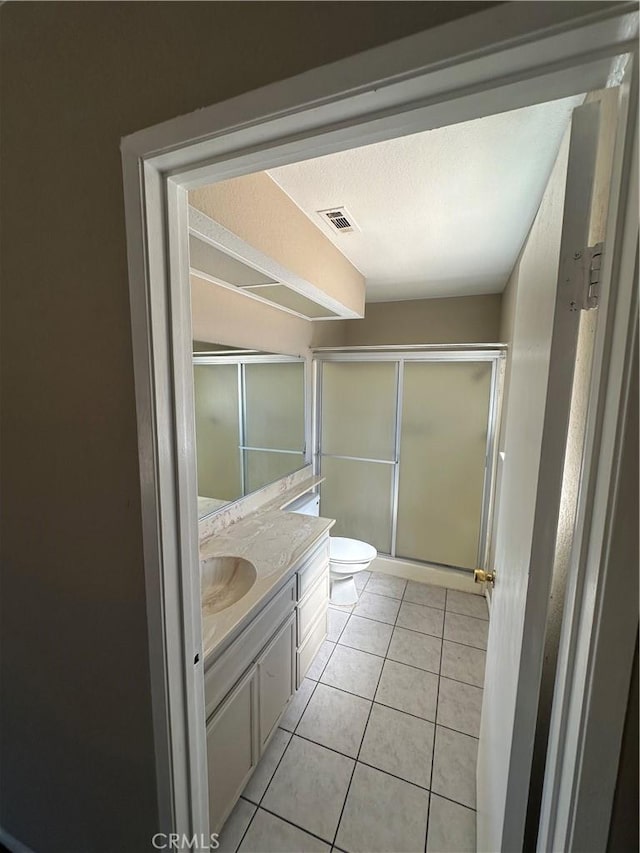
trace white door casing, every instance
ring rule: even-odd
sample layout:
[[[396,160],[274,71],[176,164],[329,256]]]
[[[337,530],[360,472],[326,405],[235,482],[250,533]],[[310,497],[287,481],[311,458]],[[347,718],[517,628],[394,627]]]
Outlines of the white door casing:
[[[519,277],[528,278],[529,286],[520,286],[517,294],[506,417],[505,454],[495,548],[496,585],[493,590],[477,773],[478,845],[479,851],[522,850],[537,713],[549,592],[551,584],[582,294],[582,251],[587,247],[597,146],[599,105],[595,103],[574,109],[569,141],[566,186],[552,173],[538,216],[547,219],[535,223],[520,262]],[[561,169],[568,153],[561,148],[554,170]],[[558,210],[563,210],[560,237]],[[548,266],[557,264],[557,276]],[[527,265],[538,270],[533,276]]]

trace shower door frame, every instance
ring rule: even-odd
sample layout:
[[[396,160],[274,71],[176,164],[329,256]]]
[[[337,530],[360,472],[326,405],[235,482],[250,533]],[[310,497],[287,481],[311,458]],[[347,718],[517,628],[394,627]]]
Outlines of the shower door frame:
[[[303,356],[280,354],[269,354],[255,355],[238,353],[238,355],[211,355],[194,353],[192,360],[193,367],[211,365],[237,365],[238,399],[238,415],[240,474],[242,495],[228,503],[231,504],[246,497],[258,489],[247,490],[245,456],[246,451],[272,452],[302,456],[302,464],[290,474],[311,464],[312,430],[310,411],[312,395],[309,364]],[[303,363],[303,394],[304,442],[302,451],[282,450],[250,446],[246,445],[246,391],[245,364],[270,364],[273,363]]]
[[[504,345],[477,347],[425,345],[424,346],[366,347],[334,349],[318,349],[313,351],[313,403],[314,411],[313,456],[314,474],[322,475],[322,457],[342,459],[358,462],[393,465],[391,488],[391,544],[389,558],[427,565],[434,565],[469,573],[474,569],[429,561],[397,556],[397,535],[399,500],[399,481],[404,383],[404,367],[407,362],[459,363],[472,362],[491,362],[491,373],[483,487],[476,565],[484,568],[488,557],[497,464],[497,451],[506,349]],[[322,395],[323,367],[325,362],[367,363],[386,362],[395,364],[395,388],[394,459],[387,460],[322,453]]]

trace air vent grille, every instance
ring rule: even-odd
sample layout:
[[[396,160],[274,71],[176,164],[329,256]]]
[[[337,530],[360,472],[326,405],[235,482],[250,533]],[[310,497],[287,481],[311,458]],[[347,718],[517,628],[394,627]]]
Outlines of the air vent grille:
[[[329,226],[333,230],[343,233],[353,232],[357,228],[353,218],[344,207],[339,206],[328,209],[317,211],[322,218]]]

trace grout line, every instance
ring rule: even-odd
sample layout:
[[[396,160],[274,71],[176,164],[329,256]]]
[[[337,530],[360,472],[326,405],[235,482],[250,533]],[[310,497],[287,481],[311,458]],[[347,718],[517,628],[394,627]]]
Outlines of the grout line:
[[[277,813],[261,805],[256,812],[260,809],[299,830],[319,840],[325,844],[332,844],[327,839],[322,837],[299,825]]]
[[[353,769],[342,806],[339,818],[337,823],[332,845],[335,846],[340,826],[350,791],[353,779],[366,734],[377,692],[382,676],[384,669],[384,664],[385,658],[378,677],[371,704],[356,757]],[[392,627],[395,628],[400,609],[399,607]]]
[[[475,814],[477,813],[477,809],[471,807],[466,804],[462,803],[451,798],[443,794],[439,793],[435,791],[430,791],[430,796],[436,796],[440,798],[448,801],[462,807]]]
[[[477,621],[485,623],[488,625],[490,620],[487,618],[474,616],[467,613],[461,613],[457,611],[447,608],[445,612],[457,616],[461,616],[467,618],[474,619]]]
[[[314,740],[310,737],[300,734],[296,734],[295,737],[313,744],[362,765],[370,768],[413,786],[423,791],[429,791],[428,787],[415,782],[397,774],[381,768],[375,765],[334,748]],[[363,736],[362,740],[364,740],[364,731]]]
[[[482,691],[484,688],[478,685],[468,681],[465,681],[459,678],[454,678],[448,675],[443,675],[441,671],[440,677],[461,684],[468,686],[475,687]]]
[[[429,832],[429,826],[431,814],[431,808],[432,792],[429,790],[428,805],[427,826],[425,832],[424,849],[424,853],[427,853],[427,848]],[[435,749],[435,738],[434,740],[434,751]],[[432,757],[432,768],[433,766],[433,755]]]
[[[244,798],[241,795],[239,799],[245,799],[245,801],[249,803],[253,806],[255,806],[253,813],[237,845],[234,849],[236,853],[239,849],[242,844],[247,833],[252,824],[255,817],[259,810],[259,806],[256,806],[256,804],[251,801]],[[221,830],[223,830],[230,817],[233,812],[233,810],[227,818]]]

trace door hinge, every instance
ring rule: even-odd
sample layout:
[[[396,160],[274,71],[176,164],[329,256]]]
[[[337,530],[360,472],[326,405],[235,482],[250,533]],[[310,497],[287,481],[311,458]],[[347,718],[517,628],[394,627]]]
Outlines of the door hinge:
[[[601,267],[604,244],[600,242],[591,247],[587,247],[582,256],[583,264],[584,290],[583,291],[584,297],[582,306],[584,310],[590,310],[598,307],[600,297],[601,281]]]

